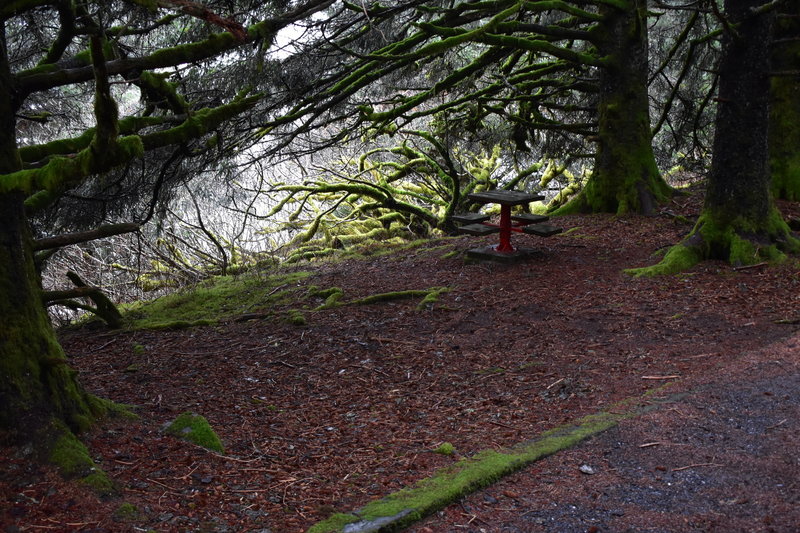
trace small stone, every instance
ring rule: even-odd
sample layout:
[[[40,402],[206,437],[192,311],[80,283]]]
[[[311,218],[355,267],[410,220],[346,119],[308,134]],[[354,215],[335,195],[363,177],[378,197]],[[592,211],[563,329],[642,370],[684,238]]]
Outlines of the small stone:
[[[590,465],[584,464],[579,467],[580,472],[581,472],[588,475],[592,475],[596,473],[596,470],[592,467]]]

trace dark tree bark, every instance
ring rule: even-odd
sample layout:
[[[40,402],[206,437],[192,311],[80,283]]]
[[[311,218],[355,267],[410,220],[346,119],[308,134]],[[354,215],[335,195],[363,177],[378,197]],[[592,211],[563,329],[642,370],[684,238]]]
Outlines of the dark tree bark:
[[[0,193],[0,311],[0,432],[0,437],[11,442],[34,442],[41,459],[55,463],[66,476],[82,476],[101,492],[111,492],[111,483],[102,471],[96,470],[85,448],[74,435],[105,414],[112,405],[86,393],[77,380],[75,371],[68,367],[66,358],[58,343],[42,302],[42,293],[32,251],[32,242],[24,207],[25,193],[12,191]],[[0,175],[9,174],[22,168],[16,145],[15,122],[17,91],[8,67],[4,35],[0,35]]]
[[[755,15],[753,10],[763,3],[759,0],[726,0],[725,5],[729,25],[725,34],[721,64],[713,158],[703,212],[689,237],[669,251],[661,263],[653,267],[632,271],[636,275],[669,273],[686,269],[704,259],[721,259],[735,265],[751,264],[764,259],[779,259],[784,256],[783,251],[800,251],[800,241],[793,236],[775,206],[770,193],[770,177],[767,160],[768,156],[767,133],[768,129],[770,40],[774,18],[772,13]]]
[[[33,442],[41,460],[55,463],[66,476],[86,478],[99,492],[111,492],[113,487],[103,472],[96,469],[84,446],[76,439],[75,434],[87,429],[96,420],[106,414],[113,405],[86,393],[77,379],[77,373],[68,366],[66,357],[58,343],[42,303],[42,294],[31,250],[31,241],[23,206],[24,195],[20,193],[2,193],[0,197],[0,264],[0,338],[0,429],[6,432],[0,435],[12,443]]]
[[[594,38],[600,56],[609,59],[611,64],[600,70],[600,99],[598,107],[598,144],[593,172],[584,189],[576,199],[559,212],[577,211],[650,214],[663,201],[671,195],[671,189],[662,178],[658,169],[652,148],[647,78],[648,66],[647,2],[643,0],[630,0],[624,8],[603,6],[601,11],[607,19],[596,27]]]
[[[771,101],[769,139],[770,147],[770,168],[772,180],[772,192],[776,198],[796,201],[800,200],[800,2],[783,2],[777,17],[772,52],[772,66],[770,90]]]

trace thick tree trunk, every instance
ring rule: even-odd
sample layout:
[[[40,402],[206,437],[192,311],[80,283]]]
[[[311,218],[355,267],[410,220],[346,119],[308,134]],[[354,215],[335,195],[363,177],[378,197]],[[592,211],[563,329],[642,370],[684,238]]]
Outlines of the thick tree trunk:
[[[110,405],[86,393],[76,379],[76,372],[68,367],[66,358],[56,339],[41,299],[41,293],[34,265],[21,193],[0,194],[0,292],[3,296],[0,300],[0,428],[5,439],[15,443],[33,443],[40,459],[57,464],[66,476],[91,477],[101,491],[111,490],[103,474],[92,469],[94,465],[82,445],[75,439],[74,434],[86,429],[99,417],[104,415]]]
[[[671,190],[659,173],[652,148],[647,80],[648,70],[648,39],[645,0],[630,0],[625,8],[603,7],[607,20],[595,33],[600,55],[611,61],[610,65],[600,71],[600,98],[598,108],[599,136],[593,173],[579,196],[561,211],[609,212],[621,214],[630,212],[647,214],[653,212],[657,204],[671,196]]]
[[[751,9],[761,5],[761,0],[725,0],[727,20],[740,23],[725,33],[723,55],[720,66],[720,76],[713,158],[704,207],[698,222],[689,237],[669,251],[661,263],[653,267],[631,271],[635,276],[670,273],[685,269],[704,259],[723,259],[735,265],[750,264],[763,259],[781,259],[784,251],[800,251],[800,241],[793,236],[774,205],[770,191],[770,177],[767,161],[768,152],[767,141],[769,97],[769,48],[773,17],[768,14],[753,17]]]
[[[20,438],[27,438],[26,433],[39,427],[51,416],[55,415],[76,430],[86,427],[82,420],[89,414],[74,379],[74,373],[66,367],[66,360],[56,340],[41,300],[41,293],[30,250],[30,240],[23,208],[23,197],[20,193],[0,194],[0,292],[4,296],[0,301],[0,403],[0,426],[13,431]]]
[[[0,438],[17,443],[25,442],[33,444],[41,459],[57,464],[65,475],[82,477],[103,493],[112,489],[104,473],[96,470],[85,448],[73,435],[87,428],[98,417],[104,414],[111,405],[87,394],[77,381],[75,371],[69,368],[66,358],[56,339],[42,300],[42,293],[34,263],[31,237],[24,208],[24,195],[3,183],[4,176],[21,168],[15,133],[16,91],[5,59],[4,40],[0,24],[0,192],[0,217]]]
[[[796,201],[800,199],[800,2],[784,2],[777,18],[773,43],[770,93],[771,105],[769,122],[770,164],[773,195],[777,198]]]
[[[32,443],[40,460],[55,463],[66,476],[83,478],[99,491],[105,493],[113,490],[104,473],[96,469],[84,446],[75,438],[75,434],[86,429],[98,418],[106,414],[110,404],[87,394],[76,380],[76,372],[69,367],[65,356],[56,339],[41,299],[41,293],[30,247],[30,238],[24,213],[22,193],[0,194],[0,292],[3,296],[0,300],[0,436],[12,443]]]

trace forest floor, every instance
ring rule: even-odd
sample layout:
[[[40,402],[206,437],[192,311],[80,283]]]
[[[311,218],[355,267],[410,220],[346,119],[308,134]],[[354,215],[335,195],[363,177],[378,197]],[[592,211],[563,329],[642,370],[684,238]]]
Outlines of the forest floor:
[[[655,263],[653,253],[679,241],[692,225],[673,216],[696,217],[702,201],[698,194],[677,199],[654,217],[568,216],[556,221],[570,232],[547,239],[515,234],[514,242],[538,250],[529,260],[515,265],[465,263],[462,251],[494,239],[463,237],[433,241],[398,254],[308,264],[296,267],[313,273],[299,284],[342,288],[346,300],[391,291],[448,287],[436,301],[417,310],[417,301],[402,300],[305,312],[305,325],[264,318],[172,331],[64,330],[60,338],[85,387],[95,395],[138,406],[138,422],[108,421],[84,437],[91,454],[120,487],[120,497],[105,500],[29,460],[23,450],[0,448],[0,531],[115,531],[298,532],[336,512],[351,512],[483,449],[503,449],[668,383],[670,393],[687,392],[685,396],[529,466],[410,527],[413,532],[795,531],[800,519],[800,266],[795,259],[783,265],[739,269],[710,261],[677,276],[634,280],[621,270]],[[162,426],[186,410],[205,415],[225,443],[225,454],[217,454],[164,435]],[[800,203],[781,205],[785,215],[800,218]],[[435,453],[442,443],[451,443],[455,454]],[[121,513],[121,503],[133,504],[135,513]]]

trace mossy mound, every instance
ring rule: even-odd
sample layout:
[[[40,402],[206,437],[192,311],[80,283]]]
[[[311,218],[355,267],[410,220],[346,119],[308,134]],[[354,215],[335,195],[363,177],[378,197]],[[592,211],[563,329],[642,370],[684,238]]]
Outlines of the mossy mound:
[[[164,428],[164,433],[216,452],[224,453],[224,448],[222,442],[213,430],[208,422],[203,416],[189,412],[184,412]]]

